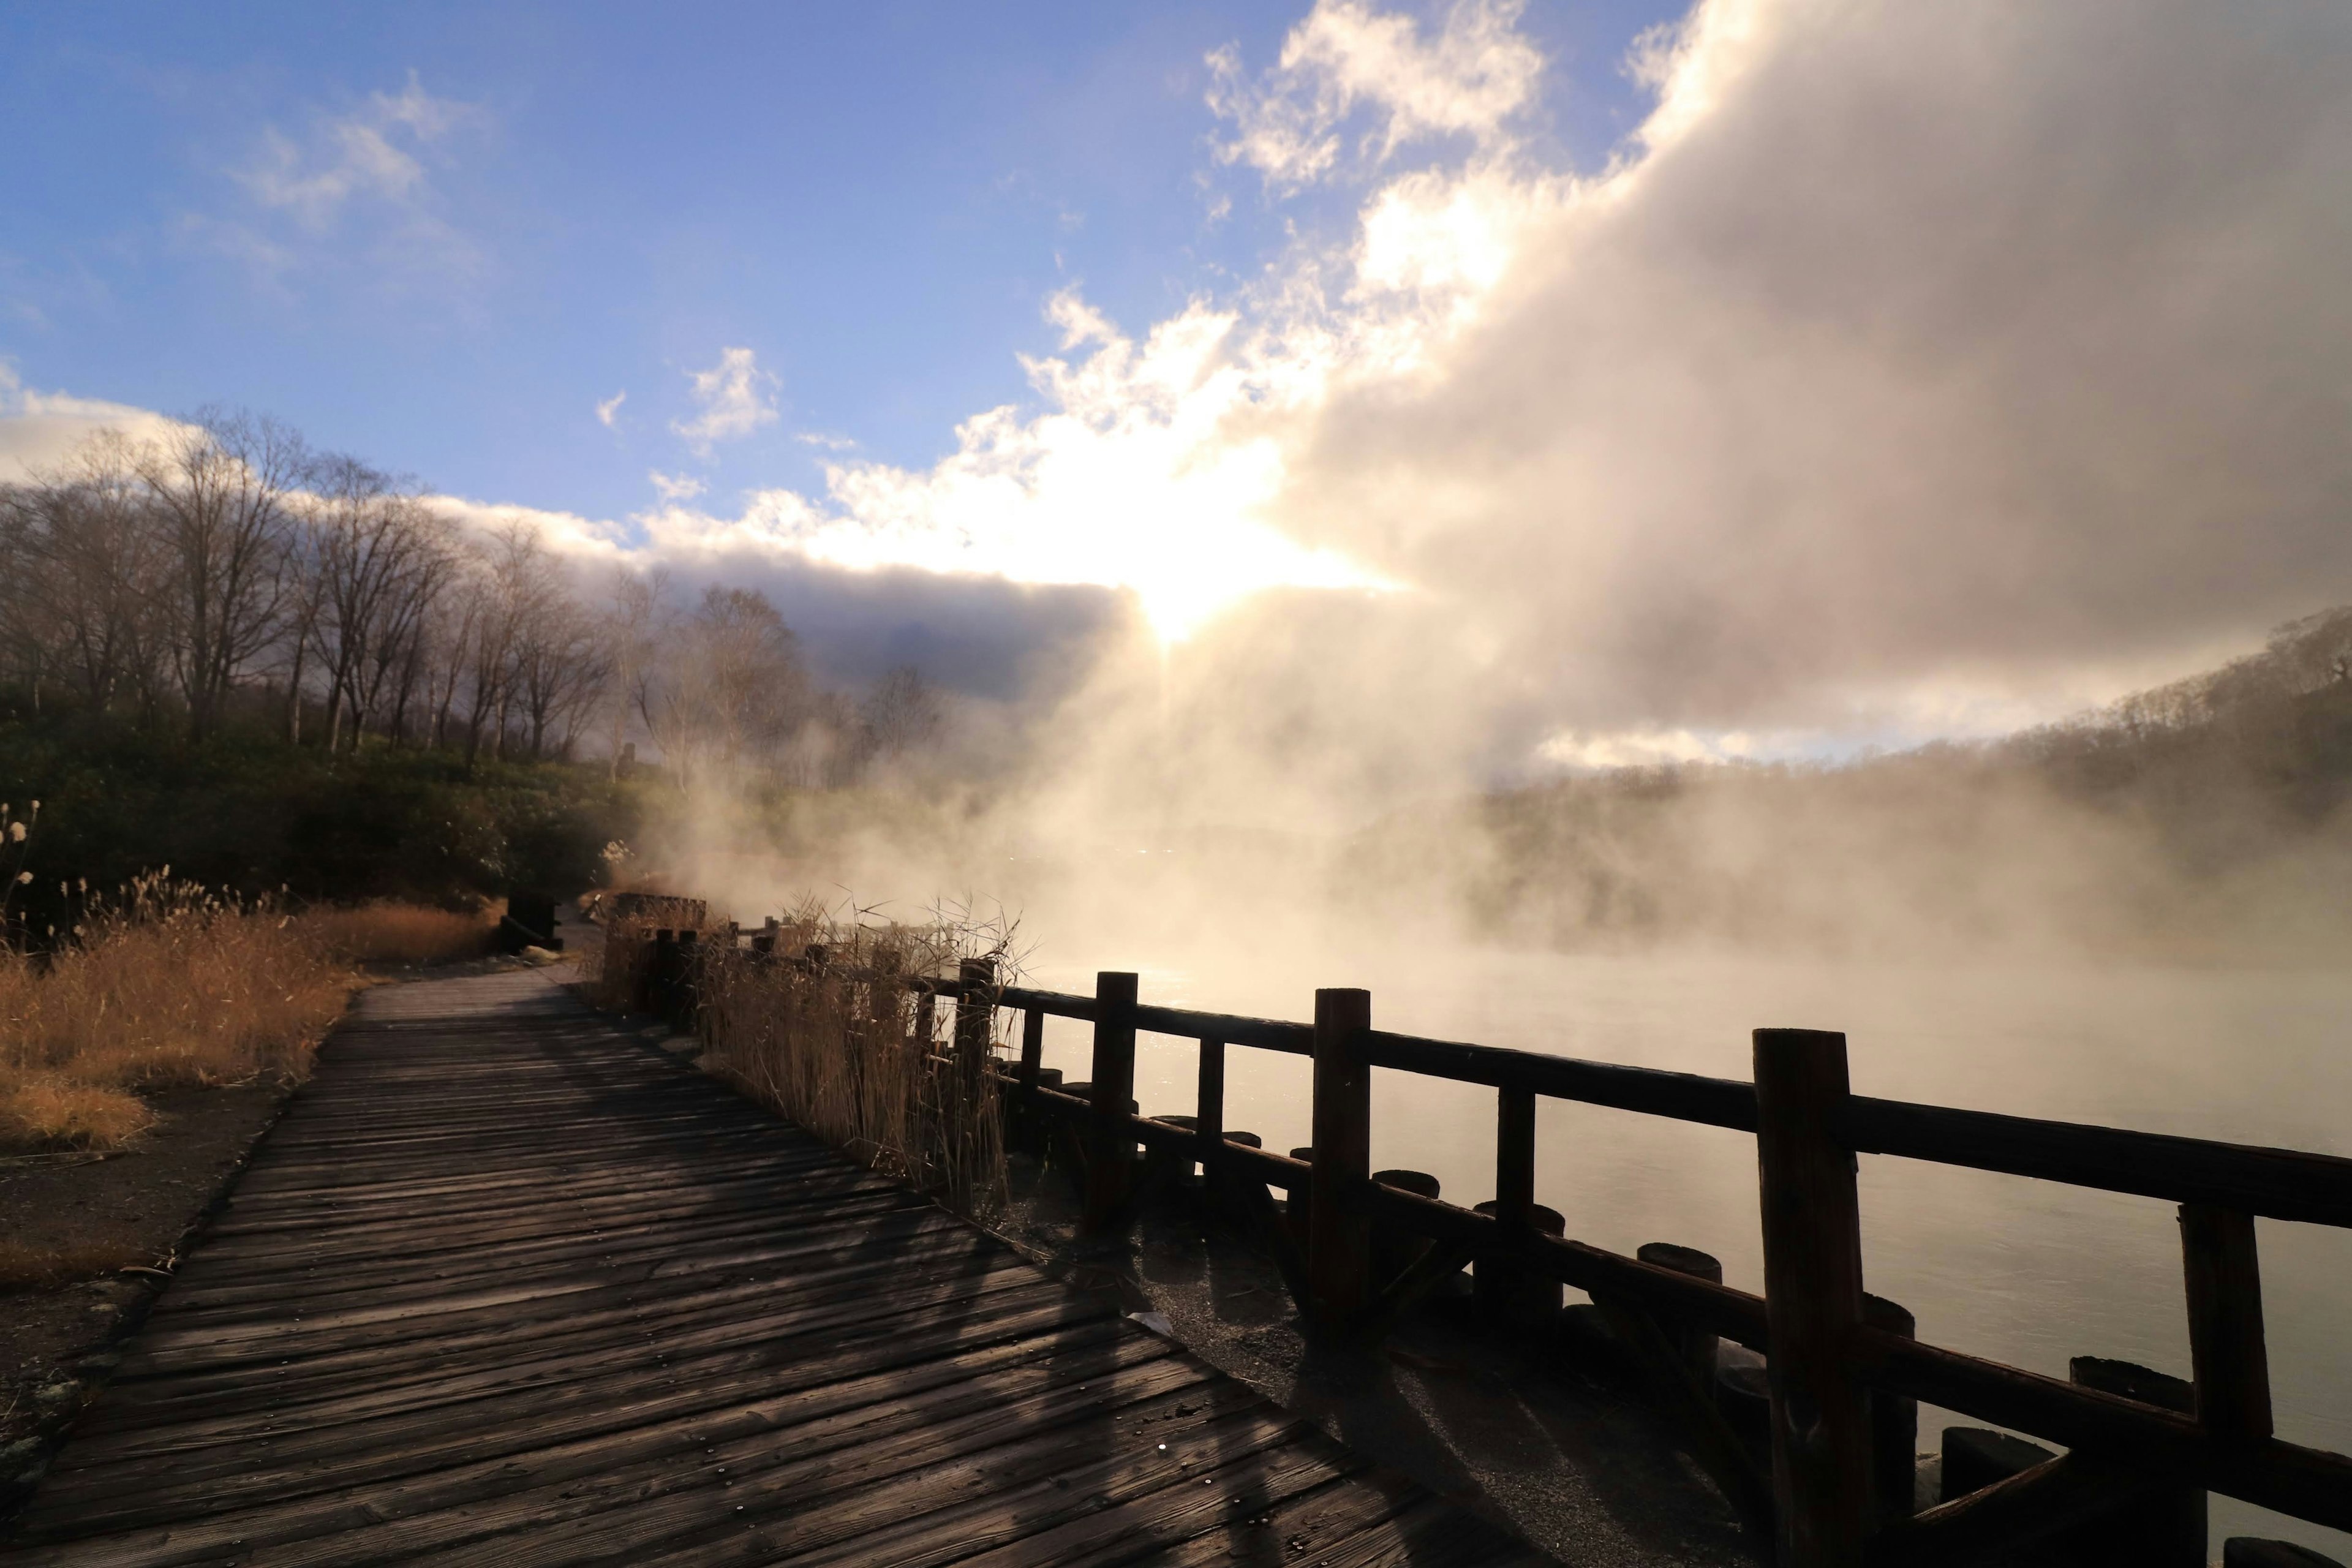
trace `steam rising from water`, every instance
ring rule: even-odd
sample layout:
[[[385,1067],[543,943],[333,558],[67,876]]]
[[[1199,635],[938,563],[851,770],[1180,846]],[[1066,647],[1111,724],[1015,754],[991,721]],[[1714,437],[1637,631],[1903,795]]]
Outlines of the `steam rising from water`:
[[[2126,7],[1709,0],[1636,56],[1657,106],[1614,163],[1591,174],[1549,167],[1538,153],[1535,56],[1509,4],[1459,4],[1428,23],[1324,0],[1272,63],[1217,57],[1223,157],[1265,181],[1262,200],[1352,199],[1357,221],[1332,245],[1304,239],[1254,286],[1129,333],[1068,293],[1052,302],[1064,352],[1030,366],[1045,412],[992,411],[964,427],[961,450],[928,473],[845,462],[823,500],[766,491],[734,522],[670,507],[652,518],[657,546],[732,573],[775,562],[878,563],[1113,586],[1138,596],[1167,670],[1110,660],[1076,713],[1145,710],[1102,750],[1202,752],[1190,777],[1278,811],[1331,787],[1342,811],[1561,755],[1613,757],[1662,734],[1701,754],[2003,729],[2195,667],[2290,616],[2352,596],[2351,301],[2338,285],[2352,216],[2352,15],[2294,0],[2222,11],[2181,0]]]

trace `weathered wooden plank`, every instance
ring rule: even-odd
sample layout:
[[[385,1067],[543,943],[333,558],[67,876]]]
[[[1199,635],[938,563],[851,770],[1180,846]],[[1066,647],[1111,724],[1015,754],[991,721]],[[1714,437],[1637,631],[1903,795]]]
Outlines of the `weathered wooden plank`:
[[[1060,1390],[1097,1383],[1136,1400],[1203,1383],[1214,1375],[1151,1337],[1105,1321],[1045,1352],[1031,1346],[1018,1361],[1003,1349],[807,1390],[713,1415],[663,1422],[513,1457],[456,1467],[352,1492],[329,1492],[108,1539],[124,1563],[160,1564],[205,1561],[233,1542],[270,1549],[276,1564],[338,1561],[350,1546],[339,1538],[359,1520],[370,1528],[370,1550],[387,1554],[444,1551],[505,1531],[555,1528],[683,1490],[719,1487],[725,1478],[937,1430],[949,1444],[975,1415],[1001,1424],[1010,1413],[1034,1411]],[[636,1532],[636,1524],[606,1521],[598,1529]]]
[[[153,1427],[197,1416],[225,1415],[270,1400],[295,1404],[424,1384],[485,1366],[512,1364],[519,1340],[543,1352],[587,1353],[625,1344],[675,1347],[707,1327],[730,1324],[774,1289],[764,1285],[697,1296],[656,1299],[587,1315],[590,1321],[577,1324],[556,1318],[433,1342],[429,1356],[406,1343],[295,1361],[272,1362],[126,1385],[86,1417],[85,1433]],[[914,1271],[911,1282],[917,1289],[940,1277],[937,1270]],[[871,1276],[857,1289],[872,1289]]]
[[[880,1230],[875,1223],[889,1216],[935,1213],[900,1191],[835,1188],[816,1193],[778,1193],[767,1204],[727,1205],[711,1211],[656,1211],[651,1224],[633,1213],[617,1225],[603,1216],[577,1215],[525,1227],[493,1227],[490,1235],[464,1231],[465,1245],[430,1248],[422,1231],[405,1230],[365,1238],[351,1246],[252,1259],[247,1268],[184,1270],[184,1291],[175,1292],[171,1312],[212,1312],[224,1321],[239,1305],[383,1289],[403,1279],[456,1279],[479,1271],[513,1279],[525,1270],[669,1256],[746,1235],[773,1237],[780,1224],[824,1222],[835,1230]]]
[[[446,982],[446,1007],[375,993],[367,1005],[407,1012],[344,1028],[58,1462],[0,1556],[8,1564],[355,1563],[417,1559],[488,1563],[706,1562],[772,1538],[775,1554],[818,1561],[940,1562],[992,1550],[1009,1562],[1124,1560],[1210,1539],[1232,1518],[1291,1520],[1336,1563],[1518,1561],[1522,1548],[1401,1479],[1357,1480],[1364,1463],[1179,1349],[1118,1320],[1116,1303],[1069,1292],[989,1237],[867,1173],[524,977]]]
[[[789,1515],[795,1551],[863,1537],[879,1510],[894,1521],[919,1517],[930,1499],[962,1500],[979,1489],[1064,1472],[1120,1446],[1176,1440],[1219,1421],[1242,1417],[1259,1402],[1246,1389],[1171,1361],[1133,1374],[1057,1387],[1030,1401],[782,1464],[727,1463],[710,1453],[692,1477],[673,1477],[659,1497],[630,1496],[625,1508],[609,1507],[488,1535],[465,1550],[436,1553],[444,1568],[526,1568],[571,1563],[591,1555],[654,1562],[781,1513]]]
[[[51,1477],[33,1506],[54,1519],[77,1519],[80,1529],[121,1529],[319,1491],[361,1489],[489,1458],[520,1456],[549,1447],[697,1414],[711,1415],[795,1388],[819,1387],[869,1372],[998,1344],[1034,1343],[1089,1321],[1064,1306],[979,1325],[872,1335],[841,1354],[735,1370],[734,1375],[703,1380],[690,1365],[667,1369],[671,1375],[583,1382],[513,1394],[453,1421],[443,1412],[389,1417],[362,1429],[309,1435],[305,1441],[225,1443],[142,1466],[109,1466],[103,1474],[69,1468]]]

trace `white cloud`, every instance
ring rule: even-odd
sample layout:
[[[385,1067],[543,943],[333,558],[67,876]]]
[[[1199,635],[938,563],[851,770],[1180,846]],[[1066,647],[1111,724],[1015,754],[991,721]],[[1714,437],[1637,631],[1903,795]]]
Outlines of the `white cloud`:
[[[1276,69],[1255,82],[1245,75],[1237,51],[1229,46],[1208,56],[1213,80],[1206,100],[1217,116],[1234,122],[1234,137],[1216,145],[1220,161],[1255,166],[1274,190],[1296,188],[1333,172],[1344,155],[1342,127],[1360,110],[1369,108],[1373,122],[1360,136],[1357,152],[1369,165],[1382,163],[1407,142],[1447,135],[1466,136],[1484,151],[1505,145],[1507,126],[1531,100],[1543,64],[1540,54],[1515,28],[1525,0],[1454,0],[1433,37],[1412,17],[1381,12],[1360,0],[1318,0],[1310,15],[1286,36]]]
[[[481,106],[433,96],[413,70],[400,93],[373,92],[347,113],[317,112],[298,134],[266,124],[249,158],[226,172],[247,198],[247,210],[234,214],[185,214],[177,224],[182,239],[237,258],[271,282],[349,244],[388,274],[471,275],[484,264],[480,248],[452,219],[438,177],[452,166],[460,132],[487,130],[491,117]]]
[[[659,470],[649,470],[648,477],[665,508],[692,500],[705,493],[708,488],[705,480],[693,476],[667,474]]]
[[[551,550],[579,565],[646,564],[649,558],[625,525],[613,521],[593,519],[575,513],[512,503],[491,502],[447,494],[431,494],[423,498],[425,503],[460,527],[485,540],[518,523],[532,531]]]
[[[824,450],[836,452],[853,450],[859,445],[854,438],[835,433],[804,431],[793,433],[793,441]]]
[[[322,227],[353,199],[371,198],[397,205],[414,205],[429,193],[429,181],[419,153],[484,115],[478,107],[426,94],[415,71],[399,95],[373,92],[354,112],[319,119],[306,138],[297,142],[274,126],[265,127],[257,156],[244,167],[230,172],[260,206],[288,210],[312,227]]]
[[[599,400],[594,404],[596,416],[599,422],[608,428],[615,428],[618,411],[625,401],[626,392],[622,391],[606,399]]]
[[[701,411],[691,420],[673,421],[672,427],[698,455],[708,457],[716,442],[740,438],[779,419],[772,395],[777,378],[758,367],[753,351],[746,346],[722,349],[719,363],[709,370],[688,373],[692,395]]]
[[[14,366],[0,361],[0,483],[15,481],[58,464],[91,436],[104,429],[121,429],[135,437],[157,437],[178,427],[176,421],[135,406],[58,393],[43,393],[24,386]]]
[[[1538,176],[1482,163],[1395,182],[1370,200],[1360,269],[1458,279],[1477,320],[1428,350],[1412,383],[1345,387],[1321,409],[1270,516],[1477,614],[1539,706],[1570,715],[1579,734],[1872,721],[1849,699],[1867,688],[1894,717],[1906,689],[2050,685],[2052,672],[2245,640],[2271,621],[2352,596],[2352,455],[2339,436],[2352,381],[2352,310],[2337,280],[2352,172],[2352,15],[2290,5],[2239,28],[2185,1],[2103,12],[1979,0],[1936,7],[1824,0],[1710,0],[1648,58],[1660,105],[1632,153],[1593,179],[1541,189]],[[1458,260],[1422,226],[1442,212],[1469,247]],[[1455,207],[1484,189],[1496,237]],[[1403,241],[1383,247],[1379,225],[1403,203]]]
[[[1748,760],[1759,754],[1757,738],[1742,731],[1702,734],[1690,729],[1663,730],[1643,728],[1597,735],[1565,730],[1547,738],[1536,750],[1542,760],[1577,772]]]
[[[766,490],[731,522],[677,512],[667,538],[715,529],[812,559],[1128,586],[1171,637],[1233,616],[1228,686],[1325,691],[1336,744],[1446,716],[1422,750],[1631,755],[1834,734],[1904,741],[2033,722],[2352,593],[2352,452],[2340,438],[2352,376],[2352,300],[2338,284],[2352,176],[2352,13],[2290,6],[2235,26],[2189,0],[2090,12],[1997,0],[1710,0],[1636,51],[1658,107],[1620,157],[1588,175],[1535,166],[1511,136],[1541,70],[1506,7],[1457,6],[1435,31],[1357,5],[1320,4],[1257,79],[1225,54],[1218,89],[1235,158],[1291,184],[1442,132],[1466,142],[1454,160],[1378,180],[1343,246],[1298,248],[1254,286],[1128,332],[1068,289],[1047,302],[1063,350],[1028,365],[1039,406],[976,415],[948,458],[925,470],[842,461],[818,498]],[[1240,603],[1270,585],[1392,585],[1315,638],[1284,638]],[[1340,681],[1329,660],[1386,674]]]

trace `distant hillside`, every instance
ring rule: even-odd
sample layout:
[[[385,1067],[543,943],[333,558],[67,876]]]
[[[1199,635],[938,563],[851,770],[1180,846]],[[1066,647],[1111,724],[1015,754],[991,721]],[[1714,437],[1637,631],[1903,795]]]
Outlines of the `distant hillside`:
[[[1971,949],[2305,962],[2352,953],[2352,607],[2282,626],[2261,653],[2071,721],[1983,745],[1944,744],[1843,766],[1727,765],[1629,770],[1577,777],[1387,819],[1366,834],[1352,858],[1351,892],[1363,899],[1441,900],[1479,933],[1570,948],[1676,940],[1836,952],[1902,953]]]

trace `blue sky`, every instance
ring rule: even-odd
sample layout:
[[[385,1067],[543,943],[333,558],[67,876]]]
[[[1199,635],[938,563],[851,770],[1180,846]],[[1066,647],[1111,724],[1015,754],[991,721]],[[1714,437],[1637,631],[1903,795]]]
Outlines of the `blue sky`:
[[[451,492],[612,518],[651,503],[647,469],[706,474],[713,486],[823,485],[806,433],[855,441],[858,455],[919,467],[952,447],[958,421],[1030,393],[1015,354],[1054,346],[1043,302],[1073,281],[1114,321],[1139,328],[1255,273],[1285,245],[1286,226],[1344,227],[1355,216],[1349,191],[1271,201],[1253,177],[1213,159],[1206,55],[1229,45],[1251,66],[1270,65],[1298,14],[1262,5],[1103,5],[11,6],[0,19],[0,137],[19,152],[0,168],[0,351],[26,384],[171,412],[216,401],[278,413],[313,436]],[[1620,61],[1657,5],[1536,4],[1519,25],[1544,49],[1548,81],[1530,133],[1548,159],[1597,166],[1640,114]],[[688,378],[731,347],[751,348],[780,418],[700,460],[669,426],[693,413]],[[256,182],[331,173],[355,122],[416,164],[409,188],[269,201]],[[435,109],[427,127],[385,110],[414,92]],[[610,429],[594,405],[623,392]]]

